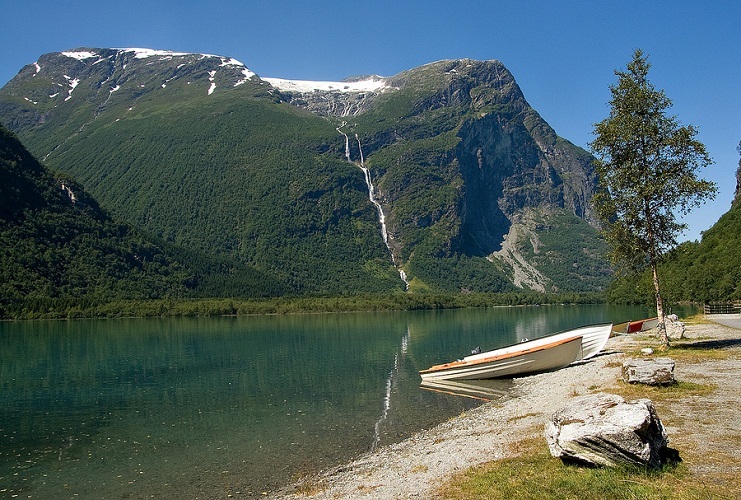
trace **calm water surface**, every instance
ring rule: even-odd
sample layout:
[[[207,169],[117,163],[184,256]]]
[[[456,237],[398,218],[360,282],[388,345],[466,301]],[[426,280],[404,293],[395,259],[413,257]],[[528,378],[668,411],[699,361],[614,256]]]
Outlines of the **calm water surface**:
[[[417,370],[467,354],[476,346],[487,349],[587,324],[634,319],[648,315],[640,308],[597,306],[552,306],[434,311],[224,318],[0,322],[0,496],[43,498],[203,497],[257,496],[306,474],[340,463],[376,447],[398,441],[482,403],[478,400],[421,389]],[[509,381],[491,384],[497,394],[506,393]]]

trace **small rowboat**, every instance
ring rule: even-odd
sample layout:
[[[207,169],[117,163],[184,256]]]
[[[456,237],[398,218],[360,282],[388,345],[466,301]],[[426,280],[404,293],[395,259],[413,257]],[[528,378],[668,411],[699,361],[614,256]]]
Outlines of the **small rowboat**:
[[[576,361],[594,356],[604,347],[609,338],[612,324],[585,327],[523,342],[491,351],[471,355],[459,360],[431,367],[419,372],[423,380],[437,379],[452,380],[481,379],[509,377],[553,370],[564,367]]]
[[[620,323],[613,325],[612,332],[616,334],[628,334],[635,333],[652,329],[658,326],[658,317]]]
[[[440,379],[455,380],[478,379],[505,377],[552,370],[566,366],[576,360],[580,353],[582,340],[580,336],[564,339],[544,345],[527,348],[514,352],[499,354],[495,351],[491,351],[488,356],[472,360],[461,360],[433,366],[429,369],[420,371],[423,381],[429,379]]]

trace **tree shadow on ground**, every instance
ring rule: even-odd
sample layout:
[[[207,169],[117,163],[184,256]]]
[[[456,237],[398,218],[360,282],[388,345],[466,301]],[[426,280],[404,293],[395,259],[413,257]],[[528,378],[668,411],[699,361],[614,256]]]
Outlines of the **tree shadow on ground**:
[[[674,344],[675,347],[683,349],[701,350],[720,349],[741,346],[741,338],[735,338],[733,339],[720,339],[694,342],[688,343]]]

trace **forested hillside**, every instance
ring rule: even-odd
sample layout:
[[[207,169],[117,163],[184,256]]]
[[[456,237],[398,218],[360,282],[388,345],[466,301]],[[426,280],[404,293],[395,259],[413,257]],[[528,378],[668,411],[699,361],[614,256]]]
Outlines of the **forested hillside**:
[[[741,299],[741,160],[737,172],[737,188],[731,209],[725,214],[709,229],[702,233],[701,242],[685,242],[663,257],[660,269],[662,280],[662,291],[670,302],[688,301],[705,302],[722,302]],[[613,283],[608,294],[611,300],[624,303],[641,302],[650,304],[653,300],[649,273],[645,273],[621,278]]]
[[[86,191],[66,174],[52,173],[36,160],[10,131],[0,125],[0,270],[0,317],[16,315],[24,311],[43,312],[47,307],[73,315],[76,308],[117,300],[178,299],[201,297],[237,297],[248,298],[277,296],[286,292],[282,284],[246,266],[221,260],[155,240],[139,231],[110,217]]]
[[[78,184],[64,176],[55,177],[30,155],[8,130],[0,125],[0,273],[0,313],[11,304],[22,299],[32,306],[34,299],[59,298],[87,298],[91,300],[111,300],[117,298],[179,297],[185,294],[194,276],[126,225],[113,222]]]

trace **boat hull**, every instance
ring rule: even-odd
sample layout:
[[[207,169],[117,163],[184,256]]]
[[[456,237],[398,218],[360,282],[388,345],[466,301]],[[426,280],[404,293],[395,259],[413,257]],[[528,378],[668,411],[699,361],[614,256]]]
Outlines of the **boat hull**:
[[[468,356],[464,358],[464,361],[472,361],[490,356],[495,352],[499,354],[506,354],[544,345],[561,340],[578,336],[582,337],[582,351],[577,360],[584,359],[589,359],[601,351],[605,346],[609,338],[612,328],[612,324],[603,324],[601,325],[592,325],[554,334],[544,337],[518,343],[492,351]]]
[[[618,334],[627,334],[636,333],[652,329],[658,326],[658,318],[649,318],[647,319],[626,322],[614,325],[612,329],[613,333]]]
[[[581,357],[582,351],[582,336],[574,336],[544,344],[540,344],[512,352],[501,353],[500,350],[491,351],[485,356],[478,355],[472,360],[462,360],[435,366],[419,372],[423,380],[465,380],[510,377],[554,370],[567,366]]]

